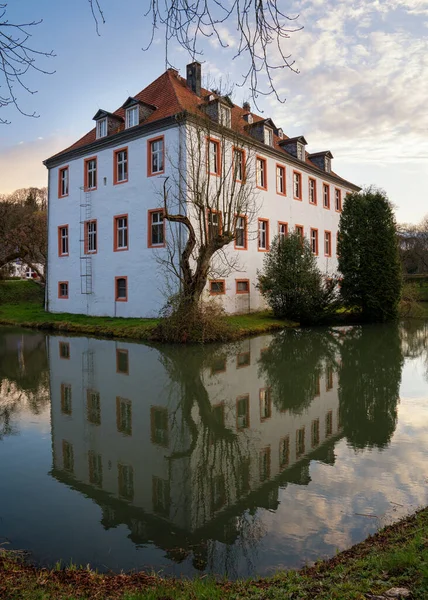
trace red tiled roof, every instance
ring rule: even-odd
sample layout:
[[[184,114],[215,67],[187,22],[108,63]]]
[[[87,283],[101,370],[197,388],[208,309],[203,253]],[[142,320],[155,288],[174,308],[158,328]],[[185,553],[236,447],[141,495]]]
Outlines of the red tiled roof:
[[[157,107],[155,111],[144,121],[144,125],[186,111],[191,113],[200,114],[200,107],[205,104],[205,99],[210,95],[218,96],[209,90],[201,89],[201,97],[194,93],[187,85],[186,80],[179,75],[174,69],[169,69],[134,97],[136,99]],[[244,118],[248,111],[234,104],[232,109],[231,128],[235,131],[245,136],[251,137],[246,129],[248,123]],[[73,144],[50,158],[57,157],[64,153],[86,146],[96,140],[96,128],[93,129]],[[279,144],[280,138],[274,134],[274,148],[286,156],[286,152]],[[322,173],[325,173],[307,157],[309,153],[305,152],[305,163],[318,170]],[[125,119],[125,109],[119,108],[113,113]],[[261,116],[251,113],[254,123],[266,120]],[[126,121],[119,124],[116,132],[124,130]],[[331,171],[330,176],[340,177]],[[288,139],[285,134],[282,139]]]

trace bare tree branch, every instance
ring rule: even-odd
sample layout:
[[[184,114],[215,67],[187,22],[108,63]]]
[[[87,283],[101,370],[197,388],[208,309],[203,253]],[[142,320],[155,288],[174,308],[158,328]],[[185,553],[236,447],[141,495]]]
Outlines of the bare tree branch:
[[[32,70],[44,74],[53,74],[53,72],[45,70],[36,64],[36,60],[42,57],[49,58],[55,56],[53,51],[47,52],[35,49],[31,43],[31,30],[42,23],[42,20],[25,22],[11,23],[6,16],[8,3],[2,3],[0,7],[0,109],[12,105],[24,116],[39,117],[35,112],[29,113],[22,109],[19,103],[16,88],[33,95],[37,91],[28,87],[25,82],[25,75]],[[10,124],[7,119],[0,117],[0,124]]]
[[[152,45],[159,29],[163,29],[165,50],[165,68],[173,66],[171,55],[173,50],[172,43],[177,42],[189,55],[194,60],[203,56],[203,42],[209,39],[215,40],[221,48],[229,48],[231,37],[237,41],[237,50],[232,60],[241,58],[247,63],[240,86],[248,85],[251,91],[251,95],[256,105],[258,96],[274,94],[278,101],[284,102],[285,98],[281,97],[277,90],[275,82],[275,74],[284,69],[299,73],[290,54],[285,51],[285,44],[291,34],[303,29],[296,24],[298,16],[287,16],[280,7],[284,0],[191,0],[149,0],[144,18],[152,24],[151,36],[143,51],[147,51]],[[105,20],[98,0],[88,0],[96,23],[97,31],[99,23]]]

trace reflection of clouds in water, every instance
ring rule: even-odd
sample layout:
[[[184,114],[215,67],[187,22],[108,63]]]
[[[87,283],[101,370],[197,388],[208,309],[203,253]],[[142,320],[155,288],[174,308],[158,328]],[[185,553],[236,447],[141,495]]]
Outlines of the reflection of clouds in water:
[[[405,362],[402,373],[401,390],[405,392],[406,397],[425,399],[428,397],[428,387],[426,379],[426,372],[427,368],[426,363],[426,357],[424,356],[413,359],[407,359]]]
[[[279,491],[280,507],[275,514],[263,515],[263,519],[268,521],[270,545],[289,544],[292,548],[292,553],[304,560],[315,560],[321,554],[327,553],[330,548],[342,550],[361,540],[380,526],[397,519],[427,502],[428,496],[426,485],[426,459],[428,451],[428,402],[421,400],[417,401],[405,399],[401,401],[398,426],[388,450],[374,450],[362,452],[355,452],[347,446],[346,440],[341,440],[335,448],[336,461],[334,468],[320,463],[312,462],[310,472],[312,481],[307,488],[291,485]],[[375,515],[379,518],[372,518],[360,515]],[[306,543],[311,537],[311,547]]]

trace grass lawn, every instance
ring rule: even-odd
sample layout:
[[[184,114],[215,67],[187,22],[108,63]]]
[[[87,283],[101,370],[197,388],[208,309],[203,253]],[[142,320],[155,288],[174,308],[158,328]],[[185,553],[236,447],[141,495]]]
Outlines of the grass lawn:
[[[136,573],[113,575],[101,575],[87,569],[71,568],[47,570],[26,565],[20,557],[12,553],[0,552],[0,598],[11,600],[74,600],[78,599],[165,600],[338,600],[364,600],[372,595],[380,595],[392,588],[397,587],[410,589],[412,600],[426,600],[428,595],[428,508],[394,525],[388,527],[361,543],[329,560],[298,571],[281,572],[270,578],[233,582],[223,580],[217,581],[207,578],[193,580],[177,579],[165,579],[153,574]]]
[[[98,317],[65,313],[57,314],[45,312],[43,308],[43,291],[39,285],[30,281],[9,281],[0,283],[0,324],[35,328],[48,330],[99,336],[124,338],[144,340],[152,340],[155,327],[159,323],[159,319],[149,319]],[[262,312],[242,315],[235,315],[225,317],[230,333],[228,339],[232,340],[276,330],[298,324],[273,318],[269,312]]]

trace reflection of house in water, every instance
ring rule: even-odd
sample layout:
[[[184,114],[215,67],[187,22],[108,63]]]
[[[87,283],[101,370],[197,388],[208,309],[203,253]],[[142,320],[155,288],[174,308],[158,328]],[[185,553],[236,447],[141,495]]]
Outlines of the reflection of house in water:
[[[315,384],[313,400],[300,410],[277,409],[268,381],[260,377],[259,358],[272,339],[266,336],[245,341],[222,354],[212,352],[212,357],[202,362],[189,360],[203,350],[184,349],[171,353],[142,345],[82,338],[50,338],[53,456],[53,476],[94,499],[102,507],[104,527],[113,527],[125,522],[131,532],[130,538],[137,544],[152,540],[174,559],[182,559],[190,546],[201,545],[209,538],[231,543],[240,533],[238,516],[250,508],[262,507],[274,509],[278,506],[278,488],[293,483],[304,485],[309,483],[309,460],[334,461],[333,448],[340,431],[337,373],[324,364]]]

